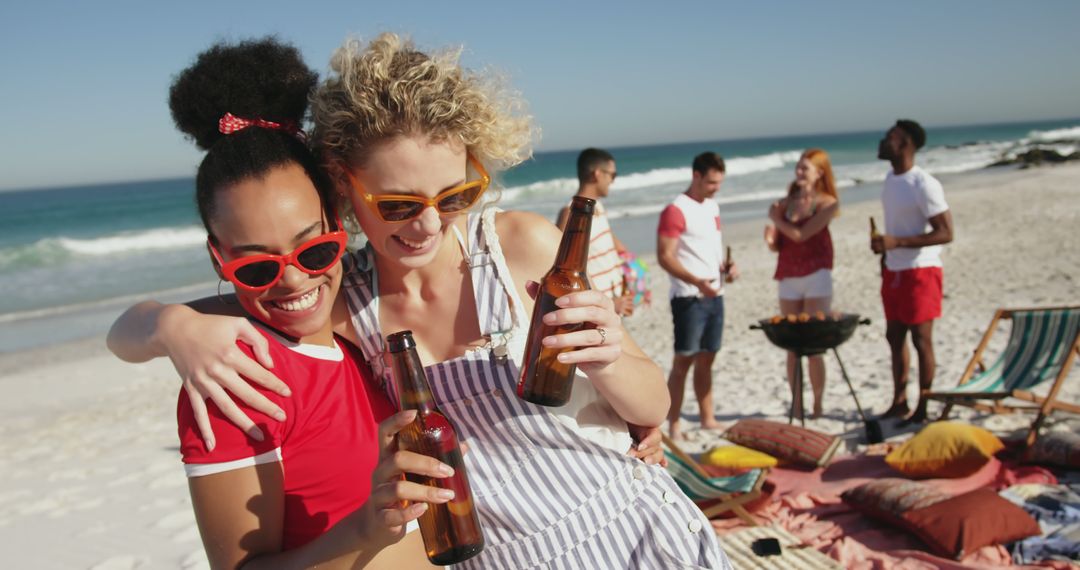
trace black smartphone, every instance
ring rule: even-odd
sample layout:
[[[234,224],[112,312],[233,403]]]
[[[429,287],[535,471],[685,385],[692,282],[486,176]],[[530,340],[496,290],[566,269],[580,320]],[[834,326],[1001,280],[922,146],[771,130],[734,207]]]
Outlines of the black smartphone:
[[[751,549],[756,556],[763,557],[778,555],[782,554],[781,546],[779,540],[775,538],[762,538],[754,541],[751,545]]]

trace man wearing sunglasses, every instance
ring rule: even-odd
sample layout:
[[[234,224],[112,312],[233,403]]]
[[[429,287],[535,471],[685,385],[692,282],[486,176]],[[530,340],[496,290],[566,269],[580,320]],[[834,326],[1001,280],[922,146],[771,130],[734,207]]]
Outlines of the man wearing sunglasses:
[[[632,315],[634,307],[634,293],[624,288],[622,261],[621,254],[627,250],[620,240],[613,233],[601,200],[607,197],[617,174],[615,160],[609,152],[596,148],[587,148],[580,153],[577,162],[577,172],[579,187],[576,195],[586,197],[596,201],[591,230],[587,271],[592,289],[603,291],[613,299],[615,312],[621,316]],[[560,229],[564,229],[569,215],[569,205],[559,212],[557,224]]]

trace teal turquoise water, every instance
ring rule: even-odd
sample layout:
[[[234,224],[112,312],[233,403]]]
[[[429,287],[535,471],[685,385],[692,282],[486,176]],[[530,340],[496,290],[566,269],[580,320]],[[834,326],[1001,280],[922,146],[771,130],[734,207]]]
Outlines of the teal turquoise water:
[[[144,295],[181,297],[213,291],[215,280],[203,247],[205,236],[194,207],[192,178],[0,193],[0,344],[0,352],[101,332],[119,308]],[[791,178],[794,164],[804,148],[821,147],[830,153],[839,185],[854,195],[872,197],[888,166],[875,158],[881,131],[871,132],[780,137],[617,148],[609,148],[617,160],[619,176],[606,203],[616,226],[639,229],[622,238],[639,251],[650,251],[653,237],[646,230],[666,203],[687,187],[692,156],[708,149],[723,154],[729,173],[717,199],[726,220],[763,215],[762,203],[780,196]],[[918,163],[932,172],[941,174],[981,169],[1005,155],[1016,154],[1035,144],[1053,144],[1066,153],[1080,137],[1080,119],[931,129],[927,146],[920,154]],[[551,218],[576,190],[575,151],[542,153],[502,176],[502,208],[533,210]]]

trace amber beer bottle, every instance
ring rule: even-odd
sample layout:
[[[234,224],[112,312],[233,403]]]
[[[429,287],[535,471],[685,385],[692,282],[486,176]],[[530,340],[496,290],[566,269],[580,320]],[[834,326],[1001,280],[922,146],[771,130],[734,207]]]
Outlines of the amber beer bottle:
[[[411,331],[407,330],[388,335],[387,340],[401,410],[415,409],[418,413],[414,421],[398,433],[398,448],[432,457],[452,467],[456,473],[451,477],[439,479],[407,473],[407,480],[420,484],[454,490],[455,498],[445,504],[433,504],[419,517],[419,525],[428,559],[435,565],[452,565],[470,558],[484,549],[484,539],[475,509],[459,444],[454,427],[436,406],[415,347]]]
[[[870,235],[871,239],[877,238],[881,236],[880,232],[878,230],[873,216],[869,216],[870,231]]]
[[[729,283],[733,283],[734,280],[731,274],[727,271],[733,262],[732,257],[731,247],[726,245],[725,258],[725,262],[724,266],[725,270],[725,282]]]
[[[565,404],[570,400],[576,368],[574,364],[558,362],[557,355],[573,348],[549,348],[542,345],[543,337],[571,332],[581,329],[583,324],[550,326],[543,323],[543,316],[557,309],[555,302],[558,298],[569,293],[591,289],[586,272],[592,220],[595,204],[594,200],[576,195],[571,204],[569,218],[565,227],[554,265],[540,282],[539,293],[534,306],[524,354],[521,374],[517,390],[518,396],[527,401],[541,405],[557,407]]]

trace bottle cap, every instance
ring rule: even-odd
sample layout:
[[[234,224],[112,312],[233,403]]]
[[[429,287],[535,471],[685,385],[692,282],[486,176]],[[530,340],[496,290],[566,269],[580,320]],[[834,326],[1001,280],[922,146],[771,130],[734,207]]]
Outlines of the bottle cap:
[[[595,200],[581,196],[575,196],[572,201],[572,208],[583,212],[587,214],[593,214],[595,207]]]
[[[416,344],[413,338],[411,330],[404,330],[388,335],[386,339],[389,351],[392,353],[402,352],[411,348],[415,348]]]

